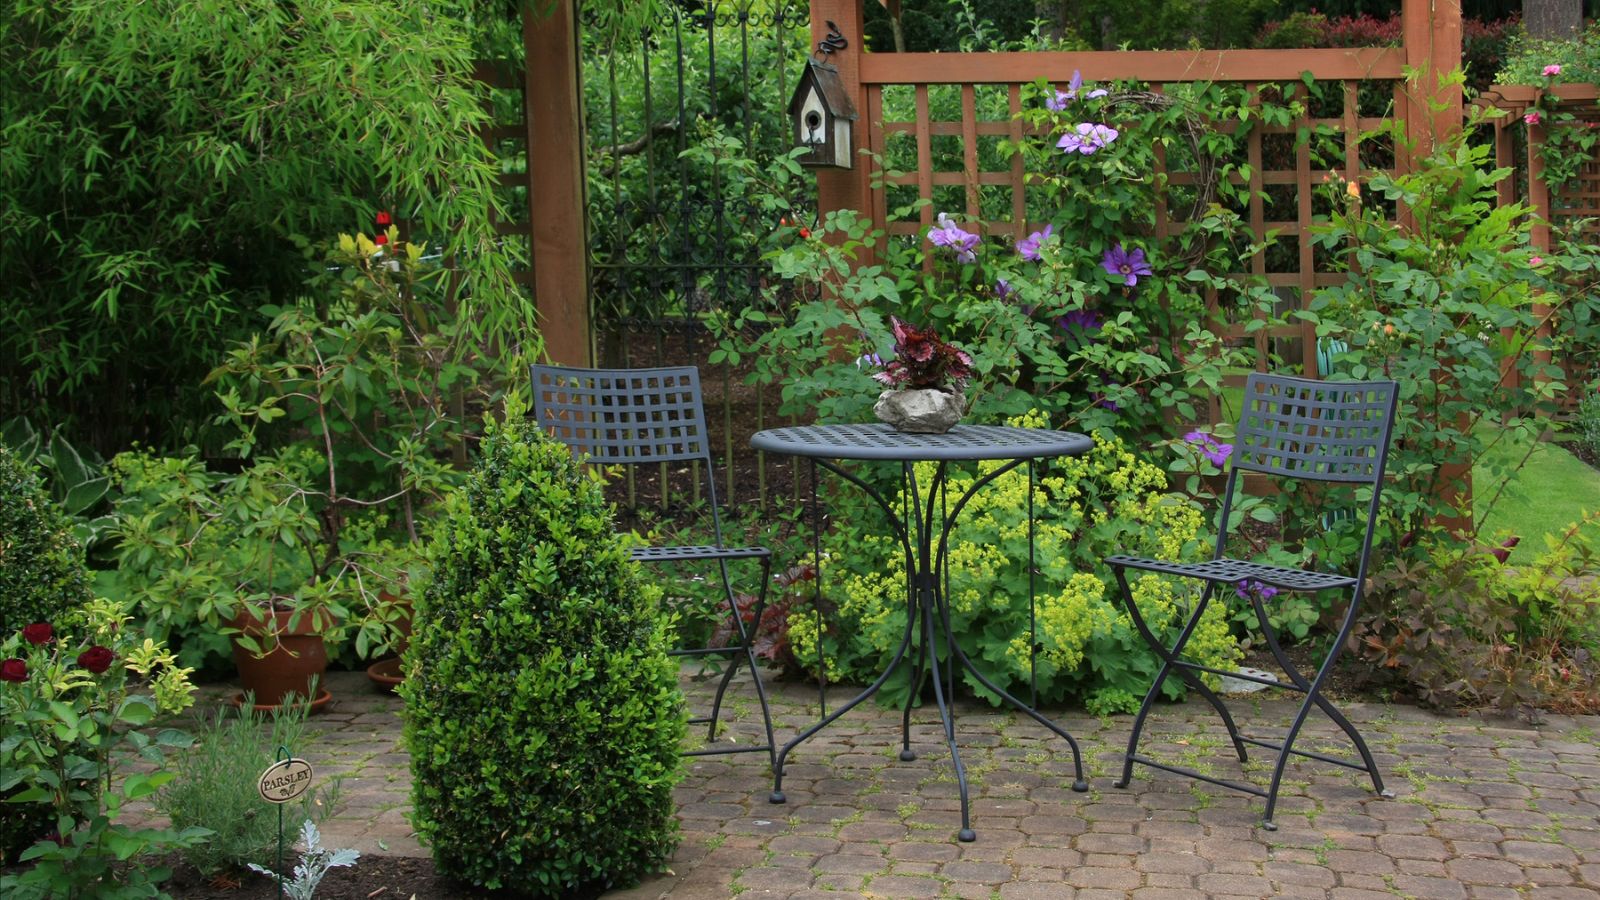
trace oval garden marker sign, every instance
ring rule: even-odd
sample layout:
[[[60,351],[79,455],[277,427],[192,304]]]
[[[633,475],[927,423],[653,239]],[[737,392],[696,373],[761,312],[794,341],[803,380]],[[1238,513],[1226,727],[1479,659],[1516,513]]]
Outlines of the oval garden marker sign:
[[[313,768],[305,759],[289,758],[278,761],[264,771],[258,780],[258,792],[263,799],[271,803],[278,804],[286,803],[299,797],[310,787],[313,776]]]

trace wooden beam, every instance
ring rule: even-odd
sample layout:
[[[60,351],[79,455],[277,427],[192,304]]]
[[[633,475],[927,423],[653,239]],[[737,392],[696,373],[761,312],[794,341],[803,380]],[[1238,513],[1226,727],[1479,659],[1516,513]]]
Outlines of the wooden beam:
[[[1156,51],[1128,51],[863,54],[859,64],[860,81],[869,84],[950,83],[1027,83],[1041,77],[1065,84],[1076,70],[1087,80],[1102,81],[1127,77],[1152,83],[1190,81],[1249,81],[1298,80],[1302,72],[1314,71],[1321,80],[1352,79],[1400,79],[1405,58],[1398,48],[1355,48],[1343,49]],[[836,0],[813,0],[813,16],[818,5],[844,6]]]
[[[546,354],[553,363],[588,367],[593,359],[591,340],[588,259],[586,251],[584,140],[576,0],[560,0],[543,16],[530,7],[524,11],[525,80],[528,168],[530,174],[528,196],[534,292]]]

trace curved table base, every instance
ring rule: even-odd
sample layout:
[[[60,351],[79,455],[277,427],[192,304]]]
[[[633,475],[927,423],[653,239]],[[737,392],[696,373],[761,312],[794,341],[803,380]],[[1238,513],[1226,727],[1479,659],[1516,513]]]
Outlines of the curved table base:
[[[774,787],[768,799],[775,804],[787,802],[782,787],[785,762],[791,751],[880,690],[906,659],[915,642],[915,661],[909,679],[913,687],[902,720],[902,761],[914,761],[918,756],[910,747],[910,707],[930,679],[959,789],[961,821],[957,839],[966,843],[977,839],[970,818],[970,793],[966,770],[960,754],[951,704],[956,671],[963,668],[995,694],[1066,741],[1072,751],[1075,773],[1073,791],[1087,791],[1079,745],[1068,732],[1033,707],[992,683],[974,664],[953,638],[949,608],[941,588],[951,530],[962,508],[983,486],[1029,460],[1010,460],[975,481],[936,526],[934,520],[934,500],[945,486],[946,464],[940,461],[924,502],[918,488],[913,462],[902,462],[908,497],[912,505],[911,530],[899,521],[891,504],[866,482],[829,461],[818,459],[818,464],[860,486],[886,513],[907,553],[908,609],[906,628],[889,666],[865,690],[797,735],[778,751],[774,768]],[[944,635],[949,660],[942,673],[938,652],[929,652],[940,634]]]

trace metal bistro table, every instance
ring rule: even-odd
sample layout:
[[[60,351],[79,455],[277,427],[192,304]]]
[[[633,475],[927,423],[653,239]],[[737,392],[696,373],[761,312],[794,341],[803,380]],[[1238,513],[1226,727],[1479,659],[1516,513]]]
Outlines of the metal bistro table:
[[[814,492],[818,464],[862,488],[885,512],[904,548],[907,563],[908,613],[905,634],[889,666],[867,689],[784,745],[776,758],[771,803],[785,803],[782,787],[784,761],[793,749],[875,693],[901,665],[913,643],[914,628],[920,626],[922,634],[910,680],[915,687],[908,698],[902,721],[902,761],[915,760],[910,744],[910,711],[929,674],[959,786],[961,809],[960,841],[975,841],[976,835],[971,827],[968,783],[957,745],[954,723],[937,652],[930,652],[938,632],[945,636],[951,689],[958,662],[984,686],[1068,742],[1073,754],[1075,772],[1074,791],[1087,791],[1079,746],[1070,734],[1035,709],[994,684],[974,666],[951,633],[950,612],[942,592],[949,537],[960,512],[977,491],[1001,475],[1027,464],[1031,488],[1035,459],[1083,455],[1093,446],[1085,435],[1041,429],[997,426],[957,426],[940,435],[902,433],[884,424],[799,426],[760,431],[751,438],[751,446],[760,451],[810,459]],[[906,495],[911,506],[910,527],[900,519],[887,499],[867,482],[836,464],[841,461],[898,461],[902,467]],[[1003,461],[1001,465],[977,478],[935,526],[935,497],[943,497],[948,463],[979,460]],[[936,462],[937,466],[925,498],[919,493],[915,468],[917,462]],[[1032,566],[1032,493],[1029,489],[1030,571]]]

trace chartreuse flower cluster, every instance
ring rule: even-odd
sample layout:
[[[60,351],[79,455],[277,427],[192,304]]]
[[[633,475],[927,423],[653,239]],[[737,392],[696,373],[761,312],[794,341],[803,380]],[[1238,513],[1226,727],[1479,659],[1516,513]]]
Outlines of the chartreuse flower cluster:
[[[1033,488],[1033,613],[1030,618],[1028,474],[1026,468],[1013,469],[979,490],[961,512],[949,547],[947,596],[953,628],[966,653],[991,681],[1011,692],[1027,694],[1036,672],[1040,699],[1057,702],[1075,698],[1103,710],[1131,709],[1147,688],[1159,662],[1139,638],[1107,569],[1099,561],[1121,551],[1178,560],[1203,556],[1202,512],[1183,497],[1169,493],[1163,470],[1134,456],[1120,441],[1098,438],[1085,456],[1039,464]],[[872,525],[873,516],[836,514],[824,590],[835,606],[823,644],[834,677],[872,677],[887,664],[906,630],[907,600],[903,548]],[[1171,641],[1180,629],[1197,594],[1184,585],[1150,575],[1131,582],[1133,597],[1149,625]],[[1188,657],[1218,668],[1229,667],[1240,655],[1228,629],[1224,604],[1208,609],[1189,645]],[[792,619],[791,638],[801,659],[814,664],[818,645],[813,619],[808,616]],[[1001,464],[985,462],[972,471],[949,473],[949,504]],[[917,467],[918,483],[927,486],[935,475],[932,463]],[[908,686],[901,682],[888,685],[890,700],[903,700]],[[1012,424],[1040,426],[1043,415],[1034,412]],[[894,503],[896,516],[908,516],[903,498]],[[1170,685],[1168,690],[1178,697],[1182,685]]]

